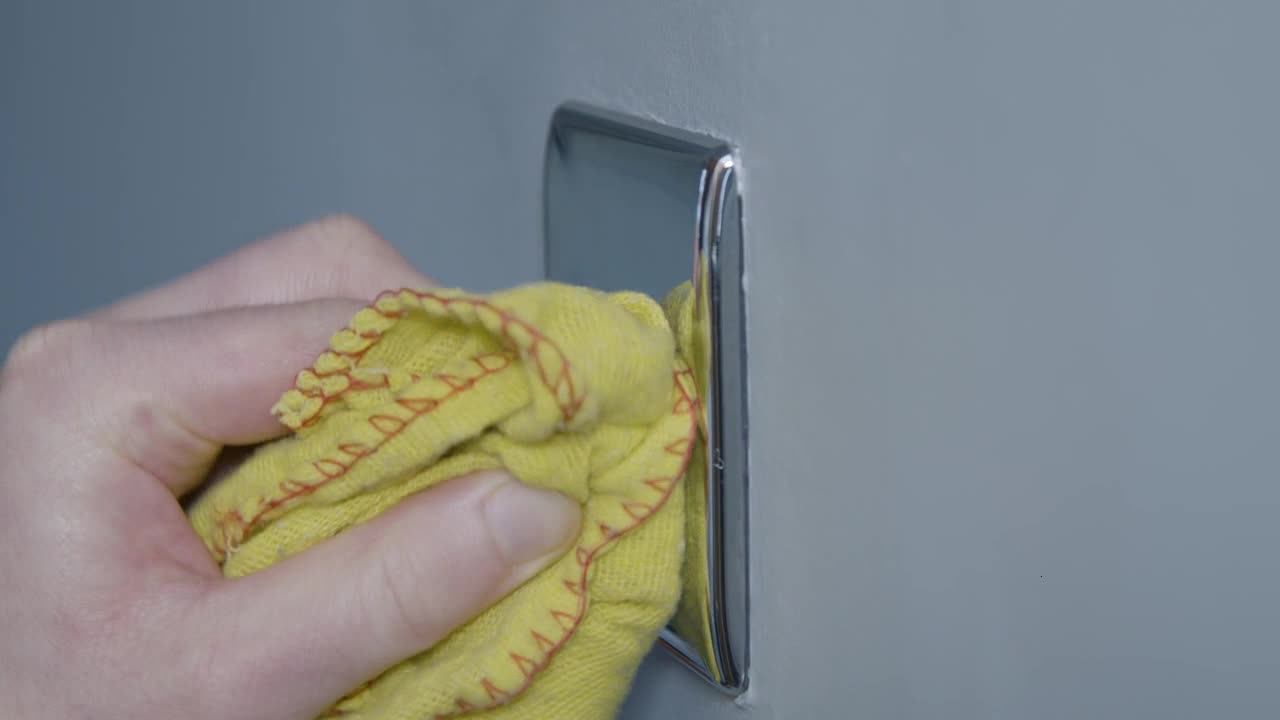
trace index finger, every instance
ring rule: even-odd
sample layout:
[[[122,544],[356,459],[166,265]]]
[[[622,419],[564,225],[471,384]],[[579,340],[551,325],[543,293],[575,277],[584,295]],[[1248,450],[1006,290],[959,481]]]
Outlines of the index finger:
[[[327,346],[329,339],[363,304],[352,300],[329,299],[287,304],[229,309],[176,318],[88,323],[72,326],[51,353],[60,359],[42,370],[60,383],[75,409],[74,417],[91,439],[170,488],[178,496],[199,485],[223,446],[256,444],[287,432],[270,411],[272,406],[304,367]]]
[[[403,287],[432,287],[436,283],[415,269],[397,250],[368,225],[348,215],[335,215],[269,236],[174,281],[123,300],[97,311],[94,316],[106,319],[137,319],[170,317],[245,306],[284,304],[324,298],[347,298],[368,301],[385,289]]]

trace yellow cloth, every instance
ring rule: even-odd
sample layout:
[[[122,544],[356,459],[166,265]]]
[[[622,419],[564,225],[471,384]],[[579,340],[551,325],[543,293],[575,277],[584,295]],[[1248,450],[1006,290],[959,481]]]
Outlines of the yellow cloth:
[[[482,297],[451,290],[388,292],[355,316],[274,408],[294,434],[264,447],[192,506],[189,519],[228,577],[253,573],[384,511],[408,495],[468,472],[502,466],[530,485],[558,490],[580,501],[584,510],[581,536],[566,555],[432,649],[402,663],[344,698],[327,716],[387,720],[455,717],[593,720],[613,716],[641,659],[676,608],[680,593],[686,493],[679,483],[700,449],[696,383],[676,343],[692,314],[687,284],[668,297],[665,311],[646,296],[540,283]],[[685,608],[681,621],[703,627],[695,608]]]

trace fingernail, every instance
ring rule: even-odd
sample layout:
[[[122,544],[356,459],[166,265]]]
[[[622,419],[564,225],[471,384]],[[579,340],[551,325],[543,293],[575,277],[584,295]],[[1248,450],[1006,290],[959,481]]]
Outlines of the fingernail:
[[[484,501],[482,512],[491,534],[504,557],[512,567],[539,559],[567,545],[576,535],[580,520],[580,509],[578,503],[560,493],[529,487],[514,478],[500,485]]]

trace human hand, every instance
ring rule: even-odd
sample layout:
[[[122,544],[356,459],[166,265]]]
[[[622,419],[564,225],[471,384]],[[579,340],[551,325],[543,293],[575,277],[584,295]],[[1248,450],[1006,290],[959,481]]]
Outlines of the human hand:
[[[457,479],[411,498],[385,514],[255,575],[226,580],[186,520],[179,501],[209,477],[225,447],[255,444],[284,433],[268,409],[349,317],[380,289],[430,284],[366,226],[342,216],[281,233],[165,286],[87,316],[34,330],[15,346],[0,376],[0,707],[13,718],[311,719],[365,680],[428,647],[539,570],[572,541],[579,521],[578,506],[562,496],[528,488],[498,472]]]

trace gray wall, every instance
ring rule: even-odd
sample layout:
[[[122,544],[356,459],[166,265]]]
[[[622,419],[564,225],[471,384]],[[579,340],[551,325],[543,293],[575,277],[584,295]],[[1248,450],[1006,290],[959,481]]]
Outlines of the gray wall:
[[[683,3],[668,1],[610,7],[591,2],[444,5],[308,3],[15,3],[0,6],[0,309],[0,336],[159,280],[277,227],[338,208],[363,215],[427,270],[449,282],[489,288],[537,276],[541,150],[550,110],[564,98],[583,99],[725,136],[739,142],[746,167],[753,429],[754,687],[743,709],[717,699],[660,656],[648,663],[627,717],[876,718],[1276,717],[1280,595],[1277,464],[1280,346],[1276,330],[1280,257],[1280,102],[1274,87],[1280,7],[1272,3],[929,1]]]

